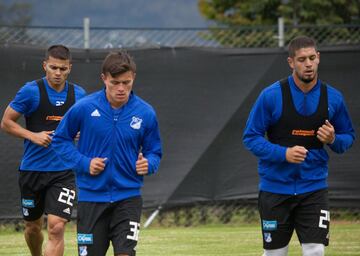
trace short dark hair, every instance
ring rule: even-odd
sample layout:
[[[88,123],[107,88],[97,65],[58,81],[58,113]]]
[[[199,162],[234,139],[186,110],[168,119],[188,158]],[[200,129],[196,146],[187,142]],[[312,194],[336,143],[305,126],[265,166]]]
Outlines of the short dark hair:
[[[294,57],[296,51],[302,48],[315,48],[316,52],[317,50],[317,48],[316,41],[312,38],[305,36],[298,36],[291,40],[288,46],[288,51],[289,57]]]
[[[51,45],[47,50],[45,54],[45,60],[48,60],[50,56],[56,59],[67,60],[69,60],[71,63],[72,57],[70,50],[65,46],[63,45]]]
[[[102,72],[105,76],[108,72],[112,77],[114,77],[127,72],[131,71],[136,74],[136,65],[132,57],[127,51],[123,50],[116,52],[110,52],[105,58],[102,65]]]

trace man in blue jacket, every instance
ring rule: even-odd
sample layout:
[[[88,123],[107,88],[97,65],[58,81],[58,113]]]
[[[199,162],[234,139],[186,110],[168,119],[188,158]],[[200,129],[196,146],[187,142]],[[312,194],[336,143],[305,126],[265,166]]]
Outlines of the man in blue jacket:
[[[162,153],[158,123],[154,109],[147,103],[132,92],[136,71],[136,66],[131,56],[126,51],[110,53],[103,62],[101,78],[105,84],[105,88],[86,97],[72,107],[62,120],[53,139],[53,146],[55,150],[68,166],[76,171],[77,183],[79,190],[78,217],[77,231],[79,255],[105,255],[111,240],[115,255],[135,255],[135,248],[138,238],[142,205],[140,190],[143,184],[143,176],[155,173],[158,169]],[[76,148],[72,142],[74,137],[80,131],[81,135]]]
[[[25,221],[25,239],[32,255],[37,256],[42,255],[43,236],[42,232],[43,214],[47,214],[48,238],[44,253],[47,256],[59,256],[64,254],[64,236],[65,224],[70,220],[75,198],[75,175],[70,169],[66,167],[53,150],[51,142],[53,133],[65,113],[74,103],[85,95],[85,91],[80,86],[70,83],[66,80],[71,70],[71,54],[68,48],[62,45],[53,45],[47,49],[43,67],[46,77],[26,83],[18,92],[5,111],[1,124],[2,129],[14,136],[24,139],[24,153],[19,170],[19,182],[23,217]],[[16,122],[24,115],[26,123],[25,128]]]
[[[286,256],[288,251],[288,244],[295,228],[302,247],[303,255],[310,256],[324,255],[324,246],[328,246],[329,238],[329,227],[330,219],[327,178],[328,174],[328,155],[325,146],[337,153],[342,153],[351,147],[355,138],[354,130],[342,95],[339,91],[318,79],[318,67],[320,60],[320,54],[313,39],[302,36],[294,39],[290,42],[288,62],[293,71],[292,75],[271,85],[263,90],[254,105],[250,113],[243,136],[243,141],[247,149],[259,158],[258,169],[260,178],[259,209],[262,227],[264,255]]]

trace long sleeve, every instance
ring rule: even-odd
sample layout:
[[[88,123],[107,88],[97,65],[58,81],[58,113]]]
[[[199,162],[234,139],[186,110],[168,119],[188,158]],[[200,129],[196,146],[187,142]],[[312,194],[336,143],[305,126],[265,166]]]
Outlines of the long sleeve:
[[[285,161],[286,147],[274,144],[268,141],[265,137],[266,132],[269,126],[277,120],[273,120],[280,117],[276,108],[276,104],[281,105],[278,100],[277,99],[282,96],[274,93],[275,89],[267,89],[262,92],[257,100],[254,105],[251,111],[248,119],[246,125],[243,135],[243,142],[246,148],[252,152],[256,156],[260,159],[272,162],[281,162]],[[279,105],[278,108],[282,109]]]
[[[56,130],[52,142],[52,146],[55,151],[63,161],[67,168],[82,172],[88,172],[90,164],[91,159],[85,156],[79,152],[74,143],[74,138],[79,130],[80,132],[81,121],[80,108],[73,106],[67,113],[63,118]]]
[[[162,154],[162,150],[158,122],[155,115],[154,116],[152,122],[152,126],[147,128],[147,130],[144,136],[143,142],[142,145],[142,151],[144,155],[148,160],[149,166],[149,174],[151,174],[156,173],[159,167],[160,161]]]
[[[329,145],[330,149],[335,152],[340,154],[344,152],[351,147],[355,139],[355,133],[350,117],[342,96],[340,95],[338,99],[339,104],[336,105],[337,108],[334,115],[330,121],[334,127],[335,131],[335,140],[333,144]]]

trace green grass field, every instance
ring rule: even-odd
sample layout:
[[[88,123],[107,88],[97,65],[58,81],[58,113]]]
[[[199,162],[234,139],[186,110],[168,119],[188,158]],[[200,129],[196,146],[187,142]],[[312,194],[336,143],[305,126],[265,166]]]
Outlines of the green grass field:
[[[203,255],[262,255],[262,244],[259,224],[254,224],[244,224],[235,226],[223,225],[210,225],[195,227],[151,227],[140,232],[140,237],[137,252],[138,256],[162,255],[166,256],[181,255],[192,255],[196,256]],[[331,235],[330,246],[326,248],[326,256],[360,255],[360,222],[332,222],[331,227]],[[0,256],[29,255],[22,233],[3,228],[0,231]],[[75,236],[76,237],[75,227],[72,225],[67,228],[66,234],[65,255],[77,255]],[[301,255],[301,250],[295,234],[290,245],[289,255]],[[113,255],[111,247],[106,255]]]

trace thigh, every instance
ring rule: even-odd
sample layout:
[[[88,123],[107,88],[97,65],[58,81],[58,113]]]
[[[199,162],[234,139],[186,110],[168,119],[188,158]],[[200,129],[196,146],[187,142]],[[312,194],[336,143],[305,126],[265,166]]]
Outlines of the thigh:
[[[42,181],[44,177],[42,172],[30,171],[19,171],[19,177],[18,181],[20,190],[21,198],[22,212],[24,220],[29,221],[33,221],[38,219],[42,216],[44,212],[45,188]]]
[[[116,203],[116,207],[112,210],[112,217],[110,225],[111,230],[110,234],[114,250],[115,255],[121,254],[134,255],[136,254],[136,247],[138,239],[140,228],[140,221],[142,206],[142,198],[138,196],[121,201]]]
[[[104,256],[108,249],[110,241],[108,233],[109,233],[109,223],[111,217],[108,208],[110,204],[107,203],[79,202],[77,210],[77,234],[78,252],[80,256],[84,255],[91,256]]]
[[[261,224],[263,240],[263,249],[277,249],[282,248],[288,244],[291,238],[294,229],[292,211],[292,197],[288,195],[275,194],[267,192],[261,191],[259,195],[259,211],[261,219]]]
[[[298,205],[296,209],[295,220],[295,227],[300,243],[320,243],[328,246],[329,240],[329,235],[330,217],[328,197],[328,190],[326,189],[301,195],[301,200]]]
[[[48,180],[46,193],[45,200],[45,213],[50,214],[69,220],[71,219],[71,215],[76,201],[75,177],[73,171],[63,171],[59,172],[47,172]]]

